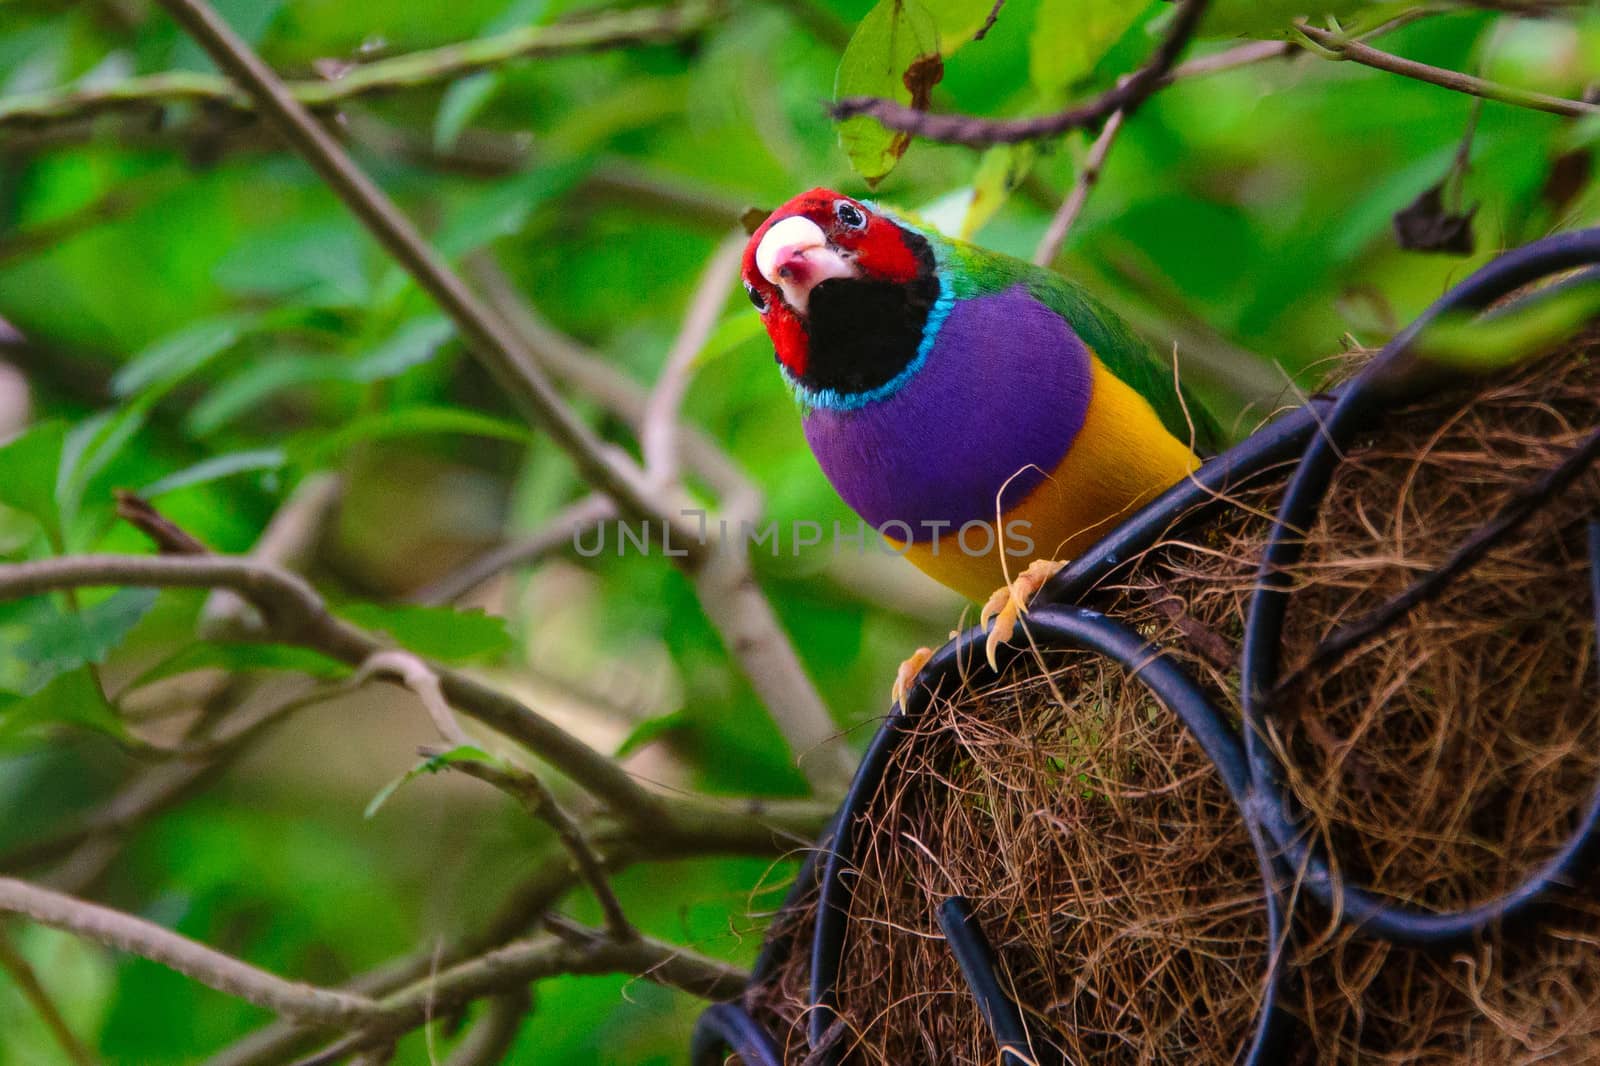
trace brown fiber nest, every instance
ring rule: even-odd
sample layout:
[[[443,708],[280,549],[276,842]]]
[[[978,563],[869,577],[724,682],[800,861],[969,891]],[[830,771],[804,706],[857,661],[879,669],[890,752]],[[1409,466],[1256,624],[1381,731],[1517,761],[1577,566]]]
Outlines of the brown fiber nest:
[[[1081,653],[1026,654],[995,684],[938,698],[895,758],[864,829],[839,995],[847,1063],[993,1065],[997,1050],[939,932],[934,907],[950,894],[970,897],[1034,1039],[1055,1043],[1070,1064],[1231,1064],[1252,1033],[1268,951],[1261,883],[1245,831],[1214,770],[1179,722],[1109,661]],[[1270,738],[1346,875],[1419,906],[1450,910],[1510,890],[1566,838],[1600,770],[1600,698],[1584,523],[1600,513],[1600,473],[1590,470],[1446,592],[1338,665],[1293,686]],[[1600,421],[1600,340],[1591,340],[1506,376],[1397,411],[1345,456],[1310,538],[1283,638],[1286,674],[1340,623],[1362,616],[1439,565],[1508,499],[1559,463]],[[1296,905],[1286,1006],[1298,1021],[1290,1061],[1342,1063],[1600,1063],[1600,892],[1572,892],[1531,925],[1491,931],[1466,948],[1430,953],[1354,937],[1305,900]],[[1156,547],[1086,602],[1173,652],[1237,721],[1237,650],[1261,544],[1282,485],[1282,472],[1242,496],[1222,517]],[[797,946],[769,984],[751,990],[745,1005],[778,1037],[790,1064],[807,1061],[804,1014],[811,915],[802,907],[784,921],[798,928]]]

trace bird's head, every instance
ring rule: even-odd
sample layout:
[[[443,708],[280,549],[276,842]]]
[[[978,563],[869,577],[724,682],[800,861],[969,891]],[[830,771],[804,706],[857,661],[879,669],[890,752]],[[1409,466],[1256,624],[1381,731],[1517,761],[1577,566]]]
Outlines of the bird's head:
[[[933,252],[925,236],[871,205],[819,187],[796,197],[775,211],[751,236],[743,258],[743,283],[773,342],[777,357],[792,382],[811,398],[861,396],[890,382],[915,359],[928,314],[940,294]]]

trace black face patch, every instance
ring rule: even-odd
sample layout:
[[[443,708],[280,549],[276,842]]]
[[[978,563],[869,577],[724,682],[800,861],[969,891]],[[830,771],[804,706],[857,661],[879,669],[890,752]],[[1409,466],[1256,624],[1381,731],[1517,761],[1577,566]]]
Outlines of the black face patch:
[[[923,237],[907,232],[907,240],[922,267],[912,282],[898,283],[868,279],[836,278],[821,281],[809,296],[807,372],[798,383],[813,390],[831,390],[846,395],[868,392],[889,382],[915,358],[931,308],[940,296],[932,251]]]

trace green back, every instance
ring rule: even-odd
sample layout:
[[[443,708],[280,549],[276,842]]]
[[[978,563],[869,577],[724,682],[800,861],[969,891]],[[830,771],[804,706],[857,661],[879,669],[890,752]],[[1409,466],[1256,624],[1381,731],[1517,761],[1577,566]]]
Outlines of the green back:
[[[1055,272],[1010,256],[946,237],[923,227],[914,227],[929,239],[940,267],[957,299],[997,293],[1023,283],[1034,297],[1062,317],[1116,376],[1148,400],[1164,425],[1179,440],[1188,441],[1193,433],[1196,450],[1203,455],[1214,454],[1223,444],[1222,434],[1214,419],[1187,389],[1175,389],[1171,364],[1159,360],[1147,345],[1122,319],[1077,284]]]

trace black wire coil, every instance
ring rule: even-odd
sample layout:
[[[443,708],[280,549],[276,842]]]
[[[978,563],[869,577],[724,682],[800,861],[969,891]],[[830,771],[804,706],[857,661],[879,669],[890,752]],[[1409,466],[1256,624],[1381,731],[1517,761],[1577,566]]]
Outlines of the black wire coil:
[[[1431,379],[1415,350],[1418,337],[1443,314],[1479,312],[1523,287],[1570,270],[1600,265],[1600,228],[1546,238],[1495,259],[1435,303],[1344,386],[1278,419],[1156,499],[1056,575],[1035,600],[1024,623],[1038,648],[1078,648],[1119,662],[1189,729],[1215,767],[1249,832],[1261,872],[1270,941],[1278,946],[1286,923],[1283,886],[1293,883],[1363,934],[1410,945],[1450,944],[1496,923],[1527,916],[1557,885],[1568,884],[1593,853],[1600,823],[1600,782],[1566,843],[1519,886],[1497,899],[1455,912],[1424,913],[1342,880],[1324,850],[1312,842],[1284,779],[1284,769],[1262,737],[1279,673],[1281,640],[1290,594],[1288,574],[1305,546],[1293,531],[1311,528],[1345,447],[1355,435]],[[1177,527],[1198,521],[1218,508],[1225,496],[1299,454],[1265,546],[1247,616],[1241,670],[1244,729],[1236,732],[1196,682],[1173,659],[1112,618],[1071,604]],[[790,912],[816,893],[816,919],[810,949],[808,1037],[817,1066],[835,1066],[842,1041],[832,1038],[847,922],[859,827],[896,751],[945,679],[990,677],[981,649],[987,633],[975,626],[942,646],[919,674],[905,708],[895,705],[870,744],[838,814],[809,857],[783,909]],[[990,947],[965,898],[951,897],[939,906],[940,925],[1007,1066],[1041,1066],[1054,1060],[1029,1039],[1020,1010],[1003,992]],[[742,1006],[724,1002],[704,1011],[691,1044],[693,1066],[716,1066],[730,1050],[748,1066],[783,1066],[782,1053],[774,1039]],[[1246,1066],[1275,1062],[1286,1025],[1279,1003],[1284,973],[1273,950],[1251,1041],[1239,1062]],[[792,932],[768,941],[757,961],[752,980],[761,984],[795,948]],[[1600,519],[1588,529],[1597,646],[1600,650]],[[1589,269],[1539,295],[1600,282],[1600,269]],[[998,660],[1001,672],[1020,650],[1004,646]],[[1576,456],[1574,475],[1595,456]]]

